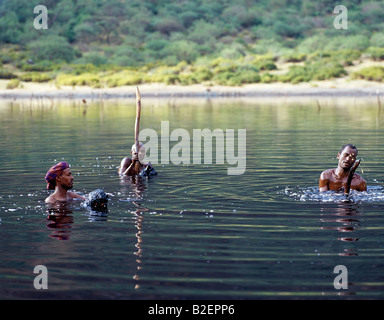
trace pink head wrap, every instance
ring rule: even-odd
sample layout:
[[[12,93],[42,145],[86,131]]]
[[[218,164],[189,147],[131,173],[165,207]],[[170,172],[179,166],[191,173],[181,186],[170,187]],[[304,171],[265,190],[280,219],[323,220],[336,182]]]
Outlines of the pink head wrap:
[[[45,177],[45,179],[47,183],[47,189],[50,190],[54,190],[55,188],[56,183],[56,179],[65,169],[69,168],[69,166],[67,162],[63,161],[61,162],[60,162],[49,169]]]

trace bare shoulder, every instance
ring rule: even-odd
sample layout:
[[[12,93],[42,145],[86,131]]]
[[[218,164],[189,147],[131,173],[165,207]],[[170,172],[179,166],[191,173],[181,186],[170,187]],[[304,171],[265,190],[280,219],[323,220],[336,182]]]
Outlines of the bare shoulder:
[[[45,200],[45,203],[50,204],[55,203],[56,200],[53,195],[48,196]]]
[[[120,175],[131,165],[132,161],[132,159],[128,157],[124,157],[121,161],[120,166],[118,168],[118,174]]]
[[[353,177],[352,184],[356,190],[361,191],[367,191],[367,184],[364,178],[358,174],[355,173]]]
[[[360,175],[356,173],[354,173],[354,175],[357,179],[364,180],[364,178]]]
[[[128,157],[124,157],[121,162],[122,165],[130,165],[132,163],[132,159]]]
[[[328,169],[324,171],[323,171],[320,176],[320,178],[324,180],[326,179],[330,179],[332,176],[332,172],[333,174],[334,169]]]
[[[366,182],[364,178],[360,175],[355,173],[353,179],[354,179],[360,183]]]

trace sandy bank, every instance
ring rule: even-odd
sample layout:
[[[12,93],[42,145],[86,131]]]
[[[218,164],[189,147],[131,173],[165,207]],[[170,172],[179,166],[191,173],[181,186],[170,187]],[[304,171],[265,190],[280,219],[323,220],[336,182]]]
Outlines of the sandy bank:
[[[214,86],[206,86],[201,84],[188,86],[184,86],[157,84],[143,84],[139,85],[140,91],[143,97],[160,98],[164,97],[183,98],[193,97],[206,98],[241,97],[273,97],[318,96],[323,97],[327,96],[346,97],[375,96],[379,93],[384,96],[384,84],[376,82],[360,81],[352,81],[345,79],[335,79],[335,80],[306,83],[302,83],[294,85],[283,83],[259,84],[251,84],[238,87]],[[135,97],[135,86],[128,86],[113,88],[67,87],[58,88],[52,83],[45,83],[41,84],[31,83],[22,83],[23,88],[11,89],[6,89],[7,80],[0,80],[0,99],[11,99],[41,97],[49,98],[82,99],[91,99],[126,98]]]

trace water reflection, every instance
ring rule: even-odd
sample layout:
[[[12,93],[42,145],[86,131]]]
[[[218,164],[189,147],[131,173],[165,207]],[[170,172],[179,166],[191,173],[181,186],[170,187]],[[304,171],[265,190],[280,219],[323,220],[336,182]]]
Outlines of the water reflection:
[[[321,210],[323,218],[319,220],[326,225],[321,227],[322,230],[335,230],[341,234],[337,239],[338,241],[349,242],[355,242],[360,239],[357,235],[358,230],[360,229],[361,223],[359,219],[362,215],[361,210],[356,204],[352,203],[341,203],[334,207],[330,208],[322,207]],[[354,248],[344,248],[343,251],[338,253],[341,256],[358,256],[358,251]],[[327,225],[331,223],[331,226]]]
[[[73,202],[61,201],[57,201],[52,204],[47,204],[47,228],[52,229],[52,233],[48,236],[60,240],[69,240],[72,226],[74,222],[74,218],[73,213],[79,209]],[[101,209],[95,210],[89,207],[88,208],[84,202],[81,206],[86,209],[87,214],[89,221],[94,222],[107,221],[109,212],[108,207]]]
[[[384,194],[382,188],[374,187],[369,186],[367,192],[357,192],[353,190],[350,196],[346,197],[343,193],[333,191],[319,192],[318,187],[300,188],[285,187],[283,192],[279,191],[278,194],[284,194],[296,201],[311,203],[319,203],[320,207],[319,209],[322,217],[320,220],[322,224],[320,230],[329,230],[338,232],[337,241],[345,242],[349,243],[356,242],[360,240],[358,233],[361,227],[362,207],[364,203],[382,202]],[[358,250],[354,248],[345,248],[337,254],[340,256],[358,256]]]
[[[136,176],[122,176],[120,180],[121,184],[121,190],[123,195],[128,195],[128,197],[126,201],[136,201],[137,204],[141,204],[138,201],[142,200],[147,189],[147,178]]]
[[[135,246],[137,250],[133,253],[136,257],[136,273],[133,277],[134,280],[136,280],[135,289],[139,289],[140,287],[140,281],[139,272],[142,268],[142,258],[143,248],[142,243],[143,241],[142,236],[143,230],[142,226],[143,220],[143,214],[142,216],[143,211],[147,211],[146,208],[138,208],[135,212],[135,218],[134,216],[135,226],[137,230],[137,231],[135,235],[137,240]]]
[[[47,228],[52,229],[52,233],[48,236],[59,240],[68,240],[70,237],[71,228],[74,221],[73,216],[73,211],[70,205],[66,202],[57,201],[56,203],[47,205],[47,212],[48,214],[47,219],[48,223],[47,224]]]
[[[297,188],[285,187],[284,194],[291,199],[306,202],[317,202],[321,204],[320,211],[323,217],[320,221],[323,223],[322,230],[334,230],[340,233],[336,240],[344,242],[358,242],[360,238],[357,234],[361,227],[362,207],[365,203],[381,205],[384,201],[384,189],[380,186],[368,186],[367,191],[363,192],[359,192],[352,190],[351,194],[347,197],[342,193],[332,191],[320,192],[317,187],[301,188]],[[358,250],[354,248],[346,248],[337,254],[341,256],[358,256]],[[280,194],[284,192],[277,192]]]
[[[139,274],[142,267],[143,244],[143,240],[142,235],[144,231],[143,228],[143,213],[149,211],[149,209],[143,206],[142,200],[143,200],[145,191],[147,190],[147,181],[145,178],[134,176],[123,176],[121,179],[122,193],[128,193],[129,197],[128,197],[127,201],[132,200],[132,203],[136,206],[136,210],[132,211],[134,215],[133,219],[137,232],[135,233],[136,241],[135,248],[138,249],[132,253],[136,256],[136,272],[133,276],[133,278],[136,282],[134,287],[137,291],[140,287],[140,278]]]
[[[107,221],[108,219],[108,209],[104,209],[106,210],[95,211],[97,210],[89,210],[88,217],[89,221],[94,222]]]

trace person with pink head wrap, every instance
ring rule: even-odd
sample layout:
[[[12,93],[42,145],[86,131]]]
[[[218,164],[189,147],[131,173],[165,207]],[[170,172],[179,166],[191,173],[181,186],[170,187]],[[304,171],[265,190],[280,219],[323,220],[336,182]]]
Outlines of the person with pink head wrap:
[[[71,200],[76,198],[80,199],[85,200],[85,198],[73,192],[68,191],[73,188],[73,177],[69,166],[67,162],[62,161],[57,164],[51,167],[46,174],[45,179],[47,183],[47,190],[54,190],[53,194],[46,198],[45,203],[54,203],[58,201],[66,201]]]

